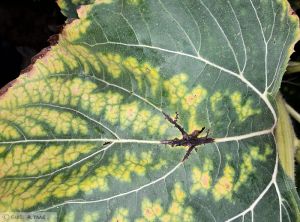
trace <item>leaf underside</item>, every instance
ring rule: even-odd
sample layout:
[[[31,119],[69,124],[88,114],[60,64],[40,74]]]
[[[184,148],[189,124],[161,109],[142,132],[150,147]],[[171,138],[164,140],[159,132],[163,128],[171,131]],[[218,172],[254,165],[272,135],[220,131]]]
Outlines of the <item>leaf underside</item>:
[[[267,1],[249,0],[245,1],[173,0],[118,0],[81,1],[83,5],[77,11],[79,17],[65,26],[56,45],[44,50],[29,69],[1,93],[0,101],[0,211],[42,211],[57,212],[59,221],[241,221],[299,221],[299,199],[291,182],[282,170],[276,154],[276,145],[273,134],[277,117],[273,102],[295,42],[299,35],[297,18],[292,15],[287,1]],[[184,163],[180,162],[186,151],[186,147],[172,147],[159,142],[181,136],[180,132],[164,119],[163,111],[171,115],[179,114],[179,123],[190,133],[205,126],[216,141],[197,148]],[[75,6],[68,1],[61,0],[57,2],[68,17],[75,17]]]

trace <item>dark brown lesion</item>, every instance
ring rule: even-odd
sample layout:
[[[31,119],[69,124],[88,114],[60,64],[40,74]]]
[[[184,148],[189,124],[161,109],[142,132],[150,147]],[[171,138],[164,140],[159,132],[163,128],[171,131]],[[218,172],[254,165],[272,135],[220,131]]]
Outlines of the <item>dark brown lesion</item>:
[[[177,112],[176,111],[176,115],[174,119],[164,112],[163,113],[163,114],[167,120],[171,123],[180,131],[182,135],[182,139],[175,138],[171,140],[162,140],[161,143],[171,145],[172,147],[177,146],[183,146],[188,147],[188,149],[185,155],[182,160],[183,163],[189,156],[194,149],[197,151],[197,146],[203,144],[215,142],[213,138],[208,137],[209,131],[210,130],[207,131],[206,136],[202,137],[198,137],[205,129],[205,127],[199,130],[195,130],[190,134],[187,133],[182,126],[180,126],[177,122],[179,116]]]

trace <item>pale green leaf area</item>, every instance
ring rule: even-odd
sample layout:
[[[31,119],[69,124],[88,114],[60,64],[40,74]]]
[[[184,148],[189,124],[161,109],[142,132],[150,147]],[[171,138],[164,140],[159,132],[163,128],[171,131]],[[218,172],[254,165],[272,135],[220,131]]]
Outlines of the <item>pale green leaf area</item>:
[[[274,133],[277,117],[274,101],[289,58],[299,34],[297,17],[293,15],[286,0],[265,0],[225,1],[195,0],[140,0],[104,1],[98,0],[89,5],[83,5],[77,10],[78,18],[66,25],[59,37],[58,44],[44,51],[31,68],[1,93],[0,102],[0,211],[37,212],[42,211],[57,212],[59,221],[171,221],[299,221],[299,200],[292,182],[283,171],[277,154]],[[181,163],[187,147],[172,147],[159,141],[182,136],[164,117],[162,111],[174,116],[177,110],[179,114],[179,123],[189,132],[206,126],[215,142],[198,147],[198,152],[193,151],[188,159]],[[82,1],[58,1],[66,14],[75,9]]]

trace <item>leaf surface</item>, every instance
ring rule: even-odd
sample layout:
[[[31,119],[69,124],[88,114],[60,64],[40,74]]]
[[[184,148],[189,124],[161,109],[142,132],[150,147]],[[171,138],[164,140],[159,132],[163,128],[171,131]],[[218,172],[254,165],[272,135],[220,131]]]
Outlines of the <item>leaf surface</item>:
[[[292,16],[287,1],[225,1],[191,0],[187,1],[161,0],[126,0],[122,1],[97,1],[90,5],[81,6],[77,11],[79,18],[66,25],[59,37],[58,44],[47,49],[37,56],[34,64],[12,84],[2,90],[0,101],[0,211],[57,211],[60,221],[272,221],[299,221],[299,199],[292,184],[282,170],[276,152],[276,145],[273,134],[277,116],[273,103],[294,44],[299,35],[298,20]],[[161,140],[180,137],[180,132],[164,119],[162,111],[174,116],[177,110],[179,114],[179,123],[189,132],[207,126],[216,142],[200,147],[184,163],[180,162],[186,151],[184,147],[172,147],[160,144]]]

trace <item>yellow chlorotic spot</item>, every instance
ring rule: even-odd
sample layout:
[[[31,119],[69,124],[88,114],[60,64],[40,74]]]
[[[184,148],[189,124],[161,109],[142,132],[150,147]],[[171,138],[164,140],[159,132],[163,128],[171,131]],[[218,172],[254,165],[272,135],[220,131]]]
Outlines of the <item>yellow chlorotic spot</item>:
[[[67,40],[71,42],[72,42],[81,38],[87,31],[90,26],[91,22],[90,20],[84,19],[77,19],[73,21],[72,22],[72,23],[65,26],[63,31],[61,35],[63,37]],[[61,38],[60,39],[61,41]]]
[[[73,211],[69,212],[66,212],[66,213],[63,218],[63,222],[71,222],[75,221],[75,212]]]
[[[69,145],[66,149],[63,155],[63,158],[65,163],[69,163],[75,160],[80,156],[78,155],[89,153],[93,151],[96,148],[95,145],[91,144],[77,144],[75,145]]]
[[[133,123],[133,132],[135,133],[139,133],[143,131],[147,127],[147,123],[151,116],[151,112],[146,110],[141,110],[141,111],[137,113],[137,116],[134,122]]]
[[[123,63],[124,65],[126,69],[127,69],[134,74],[135,77],[138,81],[139,87],[141,87],[141,81],[138,80],[141,80],[142,71],[141,71],[139,63],[137,59],[133,57],[129,57],[127,58],[123,61]]]
[[[131,128],[133,133],[140,133],[146,129],[151,135],[155,134],[164,135],[169,126],[160,115],[153,115],[150,111],[143,109],[141,111],[138,102],[123,103],[123,97],[120,93],[116,93],[111,91],[103,92],[97,92],[97,85],[91,81],[78,78],[66,80],[58,78],[52,78],[47,80],[47,84],[42,80],[32,82],[20,87],[22,94],[26,95],[26,92],[31,92],[35,94],[33,101],[42,105],[39,106],[29,107],[24,106],[20,108],[19,106],[26,105],[22,100],[16,102],[16,105],[13,110],[2,110],[0,115],[6,117],[8,121],[12,121],[21,128],[25,136],[33,136],[37,137],[46,136],[49,127],[56,134],[74,134],[87,135],[89,132],[89,125],[86,119],[74,112],[77,111],[90,116],[90,114],[103,116],[106,121],[113,125],[120,124],[123,129],[127,128]],[[23,136],[15,130],[4,130],[5,134],[19,138],[23,138]],[[14,98],[18,98],[16,94]]]
[[[168,98],[171,104],[173,105],[177,103],[179,101],[186,95],[187,89],[185,83],[188,79],[188,78],[187,74],[183,73],[173,76],[171,79],[163,81],[163,85],[168,94]]]
[[[124,67],[128,70],[133,74],[135,79],[137,82],[139,89],[142,89],[143,85],[143,81],[144,82],[146,78],[150,84],[152,94],[155,95],[158,89],[160,77],[158,68],[153,68],[150,64],[146,62],[147,63],[140,64],[136,58],[132,57],[127,57],[123,62]]]
[[[63,0],[57,0],[57,3],[62,10],[67,10],[68,8],[67,2],[66,2]]]
[[[191,188],[191,192],[192,194],[198,192],[196,191],[200,191],[206,193],[209,188],[210,190],[212,179],[209,173],[210,172],[203,172],[197,168],[195,168],[192,170],[192,174],[193,184]]]
[[[202,167],[202,169],[195,167],[192,170],[192,175],[193,185],[192,185],[190,190],[191,194],[194,194],[198,192],[199,191],[206,194],[209,189],[211,188],[212,180],[211,176],[211,172],[213,169],[213,165],[212,160],[206,158]]]
[[[40,188],[33,187],[31,181],[11,181],[3,182],[0,187],[0,191],[1,193],[5,193],[7,195],[2,195],[1,199],[1,203],[2,201],[4,207],[0,209],[2,211],[15,211],[18,209],[24,209],[29,208],[35,205],[37,201],[35,198],[36,194],[38,193],[41,188],[40,186],[44,183],[44,180],[38,180],[38,181],[34,183]],[[19,198],[14,198],[14,197],[18,197]]]
[[[217,111],[217,107],[218,103],[222,101],[222,95],[221,93],[217,91],[217,92],[214,93],[210,98],[211,108],[213,112],[216,112]]]
[[[98,3],[103,4],[109,4],[113,2],[113,0],[95,0],[94,4],[95,3],[100,4]]]
[[[198,122],[197,111],[195,108],[192,108],[189,110],[190,116],[188,120],[188,130],[191,134],[194,130],[199,130],[203,127],[201,126],[196,122]]]
[[[188,222],[190,222],[194,221],[194,217],[192,208],[190,207],[189,207],[185,209],[183,215],[183,221]]]
[[[193,221],[193,211],[191,207],[185,205],[186,194],[182,188],[181,183],[175,183],[174,188],[171,192],[172,194],[172,200],[169,206],[165,211],[161,204],[161,200],[152,201],[147,198],[143,199],[141,209],[143,217],[135,220],[135,222],[147,222],[158,221],[171,222],[175,221],[182,222],[182,221],[186,222]]]
[[[90,93],[97,87],[94,83],[76,78],[68,81],[58,80],[49,80],[48,86],[40,88],[38,85],[44,83],[40,81],[33,83],[29,83],[22,87],[25,91],[23,92],[29,91],[37,95],[32,98],[33,101],[42,104],[53,103],[59,107],[51,107],[46,105],[42,105],[37,107],[17,107],[25,104],[21,101],[18,101],[18,105],[15,109],[7,111],[5,110],[1,112],[1,117],[14,122],[23,131],[26,136],[45,136],[47,133],[44,128],[44,124],[40,123],[45,123],[54,128],[54,132],[58,134],[64,134],[72,132],[82,134],[88,133],[87,122],[65,108],[73,108],[75,111],[80,103],[85,110],[94,112],[95,114],[99,114],[105,106],[105,99],[102,93],[96,94]],[[49,92],[49,96],[43,96],[43,92]]]
[[[191,132],[195,130],[198,130],[202,128],[201,126],[197,124],[198,120],[197,115],[197,107],[203,100],[206,97],[207,91],[203,88],[199,86],[197,86],[189,93],[184,97],[182,101],[182,105],[183,109],[189,111],[190,115],[188,123],[189,123],[189,131]]]
[[[123,96],[117,93],[108,92],[106,96],[107,102],[105,113],[105,119],[110,122],[114,124],[119,120],[120,105],[123,98]]]
[[[151,87],[151,91],[153,95],[155,95],[158,89],[160,78],[159,72],[158,68],[153,68],[149,63],[145,63],[141,65],[141,70],[147,78],[150,83]]]
[[[188,111],[190,115],[188,123],[189,123],[189,131],[193,132],[191,131],[201,128],[197,122],[198,122],[197,113],[197,108],[199,104],[203,101],[207,94],[207,90],[200,86],[198,86],[194,88],[188,92],[188,88],[186,85],[188,78],[187,74],[182,73],[174,76],[170,79],[164,81],[163,85],[168,94],[168,98],[171,104],[173,105],[177,105],[181,100],[181,106],[184,110]]]
[[[33,156],[37,153],[39,149],[37,145],[29,144],[24,146],[20,145],[17,145],[13,147],[12,152],[9,152],[5,157],[0,159],[0,166],[1,164],[0,173],[0,177],[7,176],[26,175],[31,174],[31,176],[33,172],[28,171],[32,165],[32,160]]]
[[[0,146],[0,154],[4,152],[6,152],[4,151],[8,148],[5,146]]]
[[[162,119],[162,117],[158,115],[155,115],[151,117],[147,123],[148,131],[149,134],[152,135],[156,133],[159,133],[159,135],[164,135],[166,131],[169,127],[166,123],[162,123],[164,119]]]
[[[128,0],[128,3],[132,5],[139,5],[141,0]]]
[[[139,89],[142,90],[146,79],[148,81],[151,89],[151,94],[156,95],[159,85],[160,77],[159,73],[159,69],[157,68],[152,67],[148,62],[146,62],[142,64],[137,60],[137,58],[131,56],[124,59],[118,54],[111,54],[113,53],[104,54],[100,53],[98,56],[103,64],[106,68],[108,72],[112,75],[113,78],[119,78],[121,75],[122,71],[127,70],[132,74],[137,83]]]
[[[84,213],[83,218],[83,222],[95,222],[99,221],[100,213],[98,212],[89,212],[87,213],[88,212]]]
[[[7,120],[15,124],[23,135],[22,134],[18,132],[14,132],[17,128],[14,127],[16,126],[10,126],[8,125],[1,134],[4,138],[6,134],[14,137],[18,135],[18,137],[24,139],[24,136],[39,137],[48,135],[47,134],[47,133],[44,129],[43,125],[39,122],[40,118],[32,115],[37,114],[38,110],[37,107],[35,110],[30,108],[18,108],[20,109],[9,110],[5,110],[1,113],[5,115],[0,117]]]
[[[166,160],[160,159],[158,163],[153,166],[152,169],[157,170],[159,170],[163,167],[167,165],[167,161]]]
[[[128,209],[122,208],[120,208],[116,210],[111,220],[111,222],[128,222],[129,220],[128,221],[128,216],[129,212]]]
[[[68,47],[66,49],[67,52],[66,53],[73,55],[73,63],[76,64],[76,67],[82,67],[84,71],[85,74],[87,74],[91,71],[89,67],[93,67],[96,71],[100,72],[100,66],[97,55],[96,55],[89,49],[85,47],[78,45],[68,45]],[[68,58],[67,59],[65,54],[64,57],[65,59],[70,61],[71,59],[70,57]],[[89,25],[89,22],[87,22],[87,25]]]
[[[188,110],[190,110],[192,108],[196,108],[203,100],[206,97],[207,91],[203,88],[199,86],[197,86],[189,93],[184,97],[182,101],[182,105],[183,109]]]
[[[272,155],[273,151],[270,146],[270,145],[267,144],[265,148],[265,153],[264,154],[267,158],[271,153]]]
[[[88,177],[80,183],[80,189],[88,192],[89,190],[98,189],[101,191],[106,191],[109,189],[107,183],[108,185],[108,178],[115,177],[113,178],[122,182],[127,182],[127,183],[131,182],[132,178],[131,178],[133,173],[139,176],[143,176],[147,169],[153,164],[152,153],[150,152],[142,152],[138,158],[134,152],[126,151],[125,154],[125,159],[121,162],[116,154],[110,158],[108,166],[102,166],[98,168],[95,172],[96,175]]]
[[[182,188],[180,183],[176,183],[174,187],[174,191],[173,189],[172,194],[173,200],[175,200],[180,203],[183,203],[185,199],[186,195]]]
[[[87,74],[91,71],[91,67],[92,68],[99,72],[100,70],[100,63],[97,55],[92,52],[89,48],[79,45],[71,44],[63,39],[61,39],[58,45],[52,47],[46,56],[36,61],[35,66],[38,69],[41,76],[45,76],[51,74],[65,72],[70,70],[79,69],[77,68],[83,69],[84,73]],[[75,32],[80,31],[77,28]],[[89,24],[89,22],[86,23]]]
[[[129,104],[121,105],[120,110],[120,122],[121,126],[123,129],[129,126],[130,125],[132,125],[135,120],[136,117],[138,112],[138,103],[136,101]]]
[[[87,135],[89,132],[89,122],[82,115],[78,115],[77,111],[94,118],[91,114],[97,116],[101,115],[109,123],[113,125],[120,124],[123,129],[127,128],[131,128],[133,133],[140,133],[146,130],[152,135],[155,134],[163,135],[170,126],[165,122],[161,115],[154,115],[149,111],[141,108],[137,101],[126,103],[123,102],[124,95],[112,91],[102,92],[97,92],[97,84],[91,81],[75,77],[71,79],[65,80],[62,78],[41,79],[36,81],[30,82],[18,87],[13,95],[13,102],[8,103],[14,106],[12,110],[4,109],[0,111],[0,117],[9,121],[13,121],[21,129],[25,136],[43,137],[48,135],[47,131],[50,128],[54,133],[59,135],[70,134]],[[16,137],[16,139],[25,137],[14,128],[0,122],[0,129],[4,129],[1,137]],[[30,99],[21,99],[17,94],[27,95],[27,92],[31,92]],[[159,72],[148,64],[147,71],[156,73]],[[28,102],[41,104],[38,106],[26,106]]]
[[[13,139],[17,139],[21,137],[22,137],[20,133],[17,130],[17,129],[7,123],[0,121],[0,130],[1,134],[0,136],[5,140]],[[0,113],[0,118],[5,118],[5,116],[2,116]],[[3,111],[2,113],[4,113]]]
[[[271,154],[272,154],[272,150],[271,150],[270,146],[266,146],[264,153],[260,153],[259,151],[259,147],[255,147],[250,147],[250,153],[247,153],[243,154],[242,158],[243,160],[242,164],[240,166],[240,171],[239,175],[240,175],[235,185],[234,186],[234,190],[237,191],[241,188],[240,187],[248,181],[250,175],[254,173],[255,173],[256,169],[254,166],[254,161],[263,161],[263,162],[267,161],[267,157]]]
[[[121,56],[118,54],[113,54],[109,53],[106,55],[105,55],[101,53],[100,52],[99,57],[101,61],[106,67],[108,72],[111,73],[113,78],[119,78],[121,74],[121,65],[120,67],[121,60]]]
[[[230,96],[232,104],[234,107],[238,116],[239,120],[241,122],[247,119],[247,118],[256,114],[260,114],[261,110],[259,109],[254,109],[252,108],[253,100],[252,102],[249,98],[244,104],[242,101],[242,96],[240,92],[235,92]]]
[[[223,176],[218,180],[213,189],[212,192],[215,199],[215,200],[219,201],[220,199],[225,198],[229,200],[231,200],[233,188],[233,183],[235,172],[233,168],[227,164],[224,169],[223,174]]]
[[[163,210],[162,211],[161,203],[158,201],[157,201],[153,203],[148,199],[147,198],[143,200],[142,205],[142,213],[144,217],[147,221],[153,221],[161,215]]]

